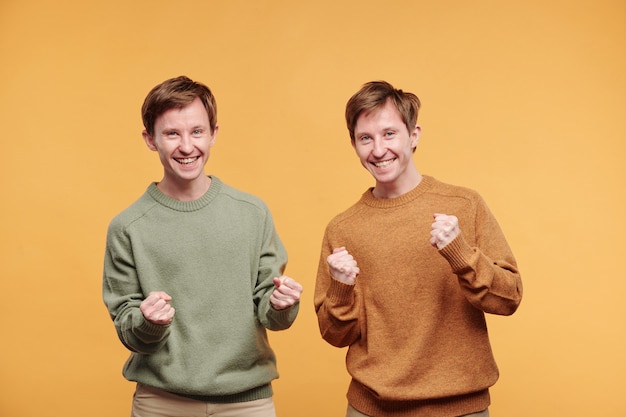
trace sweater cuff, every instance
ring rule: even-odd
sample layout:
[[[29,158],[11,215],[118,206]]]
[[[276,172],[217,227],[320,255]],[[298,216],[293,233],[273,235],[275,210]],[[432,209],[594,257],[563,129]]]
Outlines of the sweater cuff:
[[[163,325],[152,323],[144,318],[143,315],[140,316],[141,322],[137,327],[137,331],[143,335],[142,340],[147,341],[156,341],[161,340],[163,336],[169,329],[170,325]]]
[[[269,329],[276,331],[280,330],[284,330],[288,328],[292,325],[296,318],[299,312],[300,303],[299,301],[291,306],[281,310],[276,309],[268,302],[269,306],[269,310],[267,314],[267,322],[262,323]]]
[[[274,317],[278,320],[289,320],[293,315],[298,313],[299,307],[300,302],[299,301],[294,304],[286,308],[279,310],[275,308],[270,304],[270,308]]]
[[[331,277],[330,280],[330,284],[327,290],[327,298],[332,304],[336,305],[340,305],[351,304],[354,294],[355,285],[346,284],[336,279]]]
[[[473,264],[472,259],[475,255],[476,251],[466,241],[461,233],[453,240],[453,241],[439,250],[440,254],[448,261],[452,269],[455,274],[461,272]]]

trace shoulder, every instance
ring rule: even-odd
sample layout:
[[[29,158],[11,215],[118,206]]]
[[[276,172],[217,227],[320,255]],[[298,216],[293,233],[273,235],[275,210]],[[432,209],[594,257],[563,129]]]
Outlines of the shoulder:
[[[428,177],[432,185],[428,192],[431,194],[445,197],[465,199],[471,201],[482,201],[481,195],[474,189],[459,185],[447,183],[438,180],[433,177]]]
[[[223,182],[214,176],[213,179],[219,181],[220,187],[219,196],[222,201],[222,203],[235,206],[247,207],[265,212],[269,211],[267,204],[259,197],[247,192],[235,188]]]
[[[109,225],[109,232],[118,231],[122,231],[126,229],[137,221],[145,217],[157,204],[155,200],[151,198],[147,192],[145,192],[129,206],[116,215],[111,221]]]
[[[486,218],[492,217],[490,210],[486,202],[479,192],[471,188],[464,186],[450,184],[434,180],[432,188],[429,193],[431,205],[438,212],[452,214],[456,215],[460,220],[464,218],[464,224]]]
[[[342,225],[349,225],[355,222],[355,221],[363,219],[363,211],[367,209],[367,206],[362,202],[363,198],[362,198],[347,208],[337,214],[329,221],[327,225],[327,229],[332,229],[338,227]],[[371,192],[371,189],[368,189],[365,193]]]

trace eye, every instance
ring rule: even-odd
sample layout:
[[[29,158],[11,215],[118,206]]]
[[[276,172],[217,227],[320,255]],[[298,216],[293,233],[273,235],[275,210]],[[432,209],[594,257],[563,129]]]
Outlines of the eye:
[[[395,131],[387,131],[385,134],[386,137],[393,137],[395,135]]]
[[[366,135],[362,135],[364,136],[359,137],[359,141],[362,142],[367,142],[371,140],[372,139],[368,136]]]
[[[166,136],[171,138],[174,137],[175,137],[179,134],[175,131],[168,131],[167,133],[166,131]]]
[[[192,135],[196,136],[200,136],[202,135],[204,131],[200,129],[195,129],[192,133]]]

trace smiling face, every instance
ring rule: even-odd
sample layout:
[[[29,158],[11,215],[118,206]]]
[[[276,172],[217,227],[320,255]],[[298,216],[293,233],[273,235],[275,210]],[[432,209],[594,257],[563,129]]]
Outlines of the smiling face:
[[[409,132],[399,112],[391,101],[387,100],[385,104],[370,111],[362,113],[355,124],[353,146],[362,164],[376,180],[374,195],[380,198],[393,198],[406,193],[416,187],[421,180],[421,176],[416,167],[413,160],[413,150],[417,145],[420,133],[420,128],[417,124],[413,130]]]
[[[197,97],[189,104],[181,108],[173,108],[166,111],[157,117],[154,124],[154,134],[150,135],[147,131],[143,132],[144,141],[151,150],[158,152],[164,171],[163,179],[158,185],[160,190],[171,197],[181,200],[187,200],[199,197],[207,191],[211,180],[204,174],[204,167],[209,158],[211,148],[215,142],[218,126],[212,131],[210,126],[208,113],[201,100]]]

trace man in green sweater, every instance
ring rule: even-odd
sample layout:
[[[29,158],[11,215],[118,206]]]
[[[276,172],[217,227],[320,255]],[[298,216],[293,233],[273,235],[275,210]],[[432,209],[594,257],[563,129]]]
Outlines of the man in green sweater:
[[[375,186],[364,193],[358,202],[330,221],[325,232],[319,264],[314,300],[322,337],[333,346],[348,347],[346,366],[352,378],[347,394],[348,406],[347,417],[487,416],[490,403],[489,389],[498,379],[498,371],[489,342],[484,313],[510,315],[516,311],[522,296],[522,285],[515,259],[496,220],[479,194],[469,189],[443,183],[418,171],[412,158],[421,133],[417,120],[420,103],[416,95],[393,88],[387,81],[366,83],[347,103],[346,120],[352,144],[361,163],[375,179]]]
[[[103,278],[103,297],[121,342],[132,352],[122,371],[128,380],[137,382],[132,408],[133,417],[216,416],[275,417],[271,381],[278,377],[275,355],[269,345],[266,329],[281,330],[289,328],[297,316],[302,288],[299,283],[283,274],[287,259],[285,248],[276,232],[270,211],[260,199],[226,185],[218,177],[204,175],[204,168],[217,135],[216,102],[208,87],[183,76],[167,80],[152,89],[143,103],[144,139],[148,147],[159,155],[164,171],[162,181],[151,184],[140,198],[112,220],[108,228]]]

